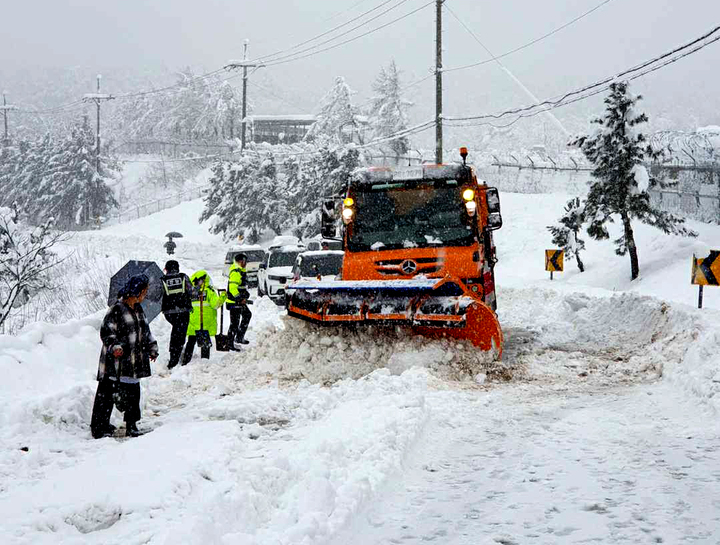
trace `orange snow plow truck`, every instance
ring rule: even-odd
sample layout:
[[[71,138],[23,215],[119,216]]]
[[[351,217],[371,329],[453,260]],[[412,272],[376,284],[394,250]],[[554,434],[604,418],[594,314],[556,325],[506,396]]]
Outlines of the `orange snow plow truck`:
[[[498,359],[502,354],[503,335],[495,313],[496,305],[494,274],[496,259],[492,232],[502,226],[498,190],[478,180],[472,167],[466,164],[467,149],[461,148],[462,163],[427,165],[404,168],[366,168],[355,171],[348,183],[341,207],[344,258],[341,274],[337,280],[300,280],[288,286],[287,309],[289,315],[323,325],[358,324],[393,324],[410,326],[415,333],[432,337],[449,337],[469,340],[482,351],[494,351]],[[332,200],[323,203],[322,226],[323,236],[329,238],[336,233],[335,207]]]

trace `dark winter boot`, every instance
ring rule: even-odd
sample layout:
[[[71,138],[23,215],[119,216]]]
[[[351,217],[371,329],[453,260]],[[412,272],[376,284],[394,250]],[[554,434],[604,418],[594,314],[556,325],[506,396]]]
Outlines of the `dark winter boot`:
[[[137,437],[142,434],[141,433],[137,427],[135,423],[128,422],[127,424],[126,422],[126,437]]]

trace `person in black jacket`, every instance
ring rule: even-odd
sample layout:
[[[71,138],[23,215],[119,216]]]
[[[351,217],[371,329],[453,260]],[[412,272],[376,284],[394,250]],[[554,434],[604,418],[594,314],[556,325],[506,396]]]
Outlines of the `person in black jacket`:
[[[192,303],[193,286],[187,275],[180,272],[179,263],[175,260],[168,260],[165,265],[165,275],[161,278],[164,290],[161,307],[162,312],[165,318],[172,326],[169,347],[170,356],[168,366],[169,370],[178,365],[185,342],[191,312],[193,308]]]
[[[149,287],[149,278],[142,274],[131,277],[118,295],[118,300],[107,311],[100,330],[102,345],[97,374],[98,386],[93,406],[91,421],[91,430],[93,438],[100,438],[112,434],[114,427],[109,423],[114,404],[123,412],[126,425],[126,435],[131,437],[140,435],[136,423],[141,418],[140,403],[140,379],[151,375],[150,360],[154,361],[158,355],[158,345],[152,335],[141,305]]]

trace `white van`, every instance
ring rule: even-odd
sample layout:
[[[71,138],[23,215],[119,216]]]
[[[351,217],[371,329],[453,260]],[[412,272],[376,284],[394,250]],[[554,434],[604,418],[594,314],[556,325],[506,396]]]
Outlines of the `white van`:
[[[280,303],[284,301],[286,283],[293,277],[292,269],[298,255],[305,250],[304,247],[291,245],[270,249],[266,257],[265,262],[261,264],[258,276],[258,296],[267,295],[277,303]]]
[[[258,269],[260,265],[265,259],[266,254],[264,249],[258,245],[235,245],[228,250],[225,259],[225,263],[228,267],[223,275],[227,276],[230,267],[234,261],[234,257],[239,253],[244,253],[247,257],[247,264],[246,264],[248,287],[256,287],[258,284]]]

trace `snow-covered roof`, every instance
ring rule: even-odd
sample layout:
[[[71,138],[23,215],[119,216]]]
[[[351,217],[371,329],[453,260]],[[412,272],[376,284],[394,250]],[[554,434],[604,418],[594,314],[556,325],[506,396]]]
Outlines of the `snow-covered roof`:
[[[302,252],[304,249],[304,247],[295,245],[281,245],[283,246],[273,247],[269,250],[274,253],[298,252]]]
[[[340,250],[316,250],[312,251],[306,251],[302,252],[302,256],[316,257],[316,256],[339,255],[344,255],[344,251]]]
[[[697,128],[696,132],[699,133],[703,133],[707,132],[714,133],[720,133],[720,126],[716,125],[708,125],[710,126],[706,126]]]
[[[400,168],[380,167],[374,167],[359,169],[353,173],[353,180],[362,184],[373,184],[385,182],[413,180],[451,180],[458,179],[463,173],[464,166],[458,163],[451,163],[447,164],[437,165],[431,164]]]
[[[88,93],[83,95],[84,100],[85,99],[110,99],[114,98],[113,96],[109,94],[93,93]]]
[[[234,245],[229,248],[229,251],[240,251],[249,250],[258,251],[256,250],[264,251],[264,250],[261,245],[255,244],[251,244],[247,245]]]
[[[315,115],[309,114],[290,114],[286,115],[250,115],[245,118],[248,122],[259,121],[298,121],[315,122],[317,118]]]

